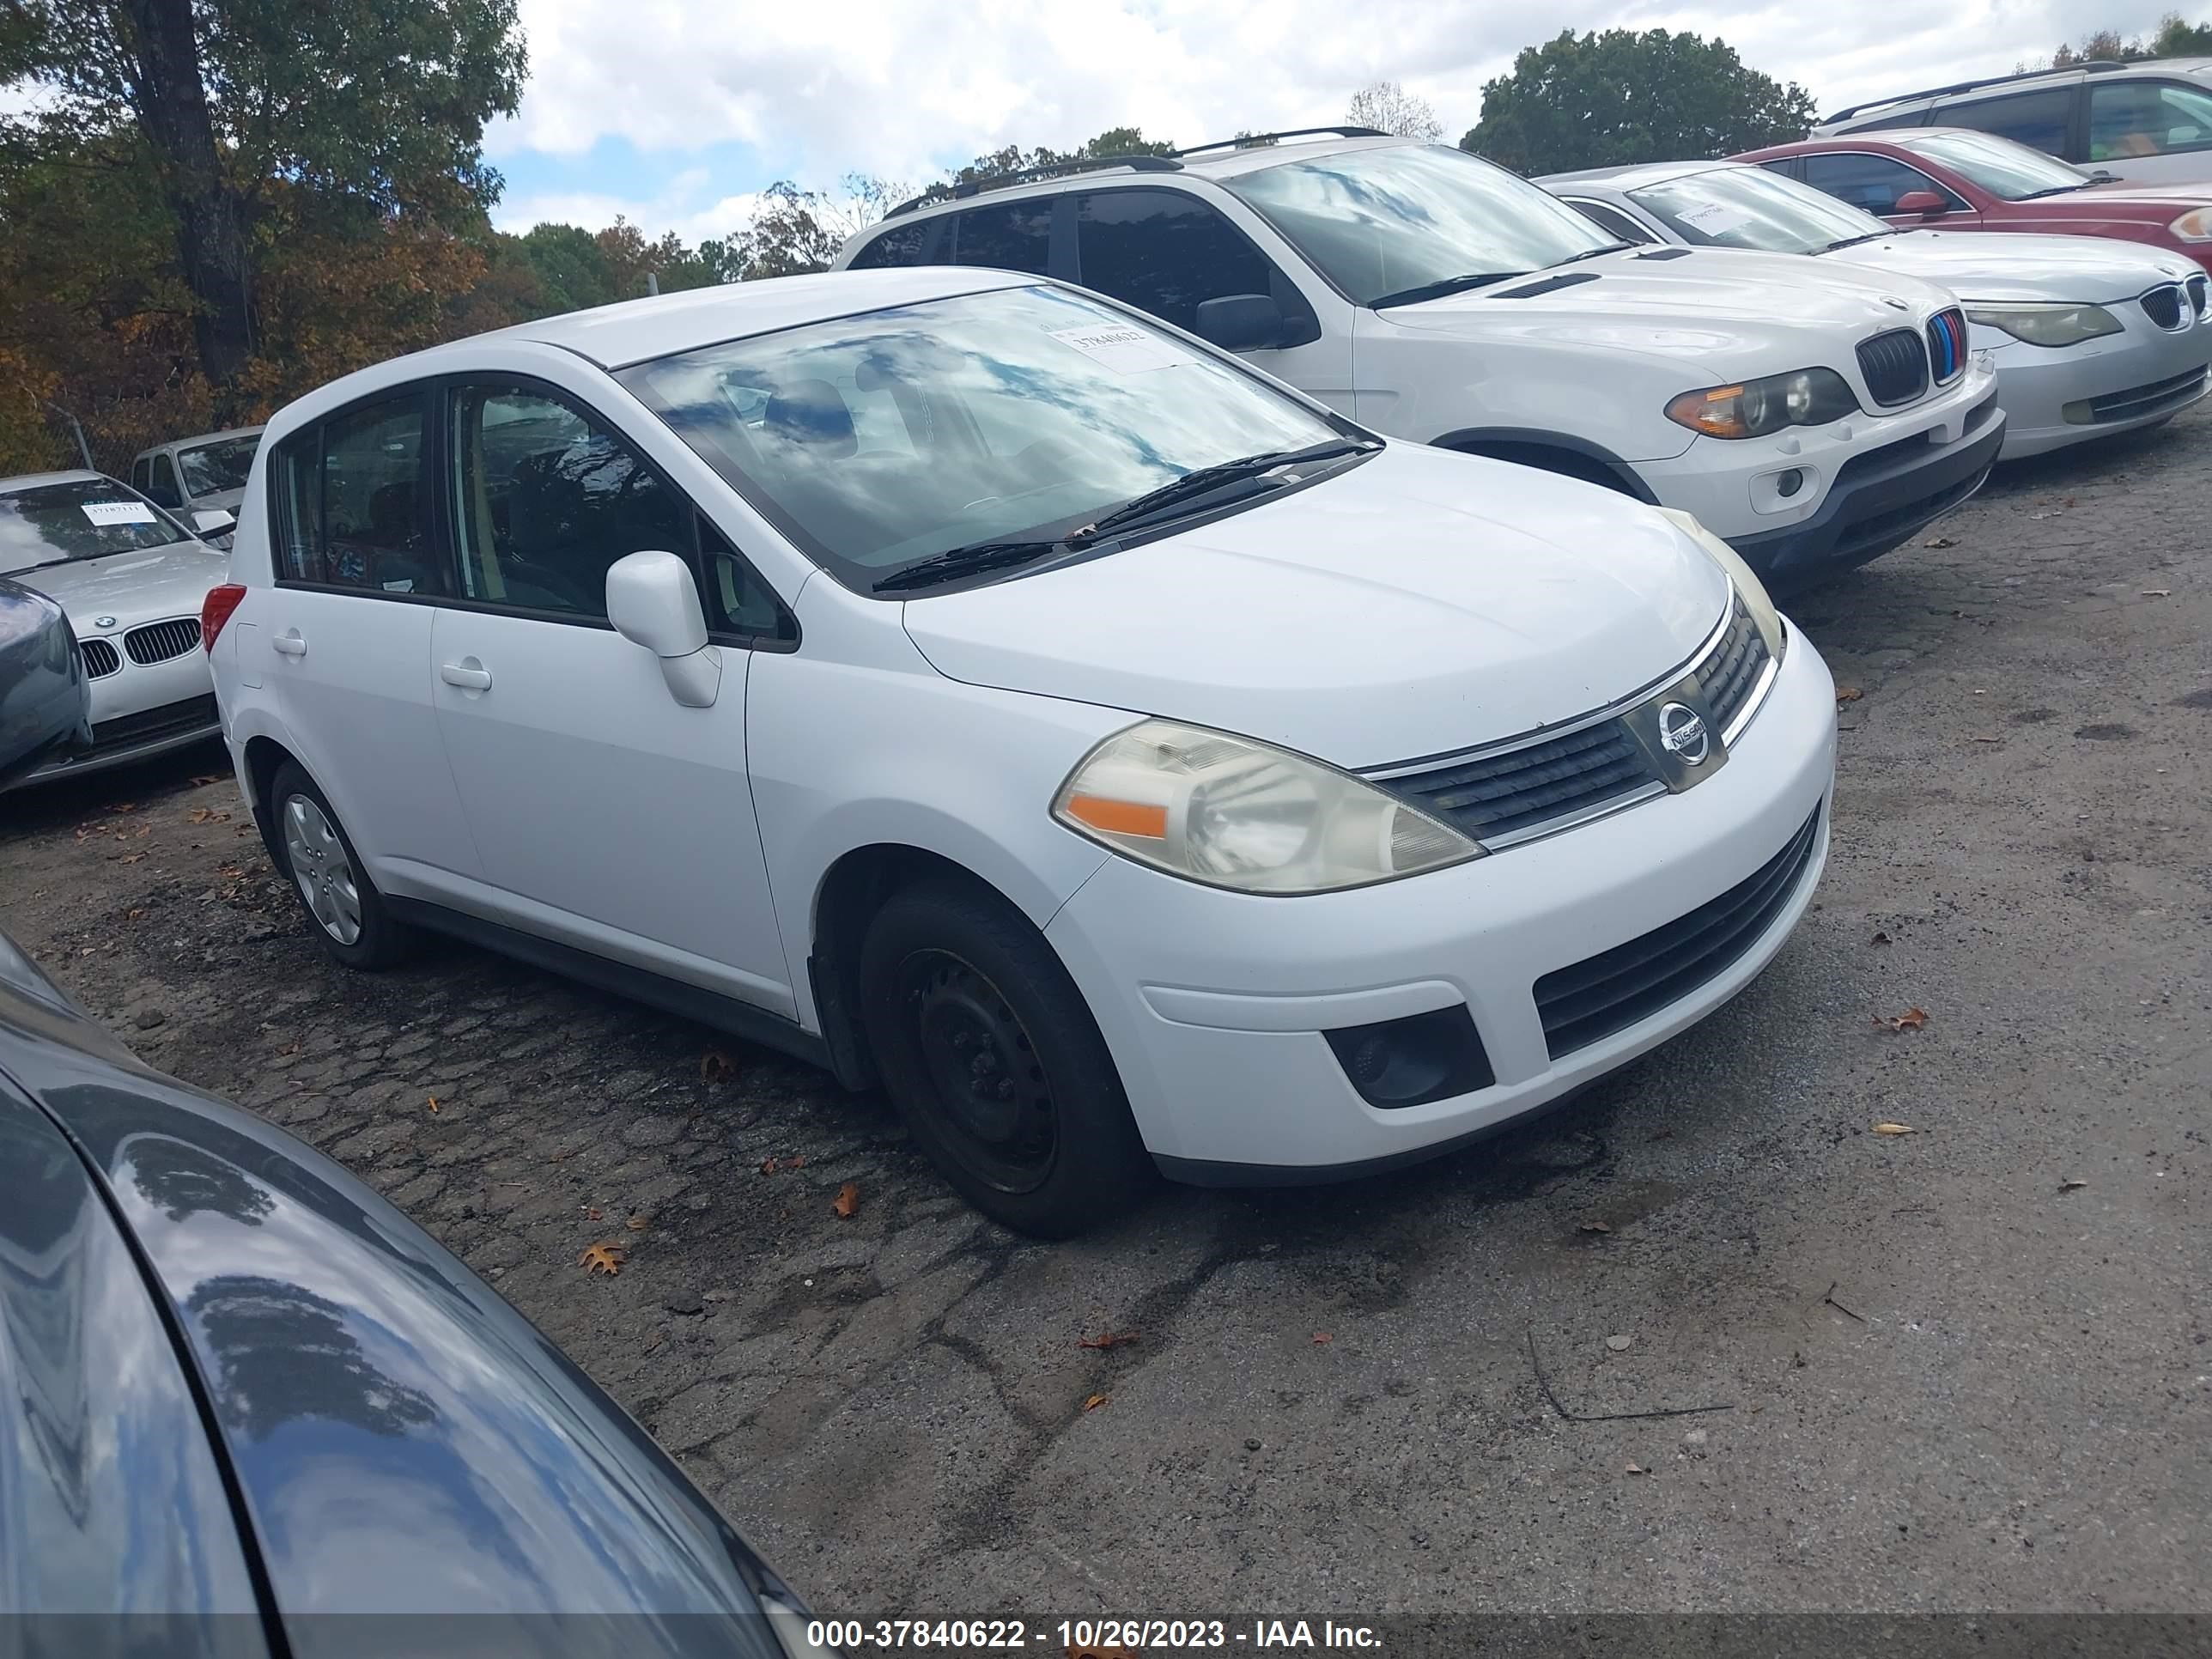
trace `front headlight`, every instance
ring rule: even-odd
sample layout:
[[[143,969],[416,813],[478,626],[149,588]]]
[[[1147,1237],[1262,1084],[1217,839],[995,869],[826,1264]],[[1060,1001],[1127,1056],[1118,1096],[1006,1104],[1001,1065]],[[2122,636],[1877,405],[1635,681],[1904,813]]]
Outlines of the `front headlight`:
[[[1104,740],[1075,769],[1060,790],[1051,810],[1059,822],[1117,852],[1169,872],[1212,885],[1254,893],[1308,894],[1385,881],[1480,856],[1484,850],[1466,836],[1350,775],[1263,743],[1161,720],[1147,720]]]
[[[1964,307],[1970,322],[2000,331],[2017,339],[2041,347],[2063,347],[2102,336],[2123,332],[2123,325],[2105,307],[2090,304],[2040,303],[2011,303],[2004,304],[1970,304]]]
[[[1820,425],[1859,412],[1859,403],[1844,380],[1831,369],[1814,368],[1734,385],[1685,392],[1670,400],[1664,411],[1669,418],[1696,431],[1727,440],[1755,437],[1793,425]]]
[[[2183,214],[2170,223],[2169,229],[2179,240],[2188,242],[2201,242],[2212,241],[2212,208],[2199,207]]]
[[[1694,515],[1683,510],[1661,507],[1657,511],[1690,536],[1726,572],[1760,633],[1771,656],[1779,662],[1786,647],[1787,632],[1779,614],[1759,578],[1730,545],[1709,531]]]

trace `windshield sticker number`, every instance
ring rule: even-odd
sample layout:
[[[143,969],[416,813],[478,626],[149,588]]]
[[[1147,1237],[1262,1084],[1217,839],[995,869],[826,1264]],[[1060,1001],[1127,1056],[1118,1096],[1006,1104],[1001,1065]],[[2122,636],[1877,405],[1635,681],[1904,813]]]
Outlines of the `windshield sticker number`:
[[[1710,236],[1717,237],[1746,223],[1751,216],[1737,207],[1724,203],[1709,203],[1678,214],[1682,222]]]
[[[152,508],[140,501],[111,501],[81,504],[82,512],[92,525],[101,527],[137,524],[156,524],[158,520]]]
[[[1194,362],[1194,356],[1168,340],[1134,325],[1105,324],[1052,331],[1049,337],[1082,353],[1115,373],[1129,374]]]

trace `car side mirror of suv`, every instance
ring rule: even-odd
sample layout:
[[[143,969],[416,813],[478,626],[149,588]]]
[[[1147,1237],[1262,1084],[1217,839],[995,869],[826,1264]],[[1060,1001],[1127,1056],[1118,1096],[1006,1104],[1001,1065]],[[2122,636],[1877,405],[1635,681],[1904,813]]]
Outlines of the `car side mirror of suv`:
[[[1905,192],[1896,200],[1894,213],[1899,216],[1941,216],[1948,211],[1948,203],[1943,196],[1935,191],[1916,190]]]
[[[712,707],[719,696],[720,652],[709,643],[698,591],[690,567],[673,552],[647,550],[629,554],[609,567],[605,592],[607,617],[620,635],[656,656],[669,691],[678,705],[697,708]]]
[[[228,510],[218,508],[196,510],[192,515],[194,527],[202,536],[218,536],[234,530],[237,521],[234,515]]]
[[[1222,296],[1200,302],[1196,309],[1193,332],[1228,350],[1240,351],[1273,347],[1282,344],[1287,331],[1286,320],[1280,307],[1271,295],[1258,294],[1244,294]]]

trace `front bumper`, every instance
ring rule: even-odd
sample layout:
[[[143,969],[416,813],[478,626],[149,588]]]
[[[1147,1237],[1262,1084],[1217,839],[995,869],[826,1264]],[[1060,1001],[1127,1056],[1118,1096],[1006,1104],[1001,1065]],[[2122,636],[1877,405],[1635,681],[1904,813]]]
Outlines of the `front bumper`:
[[[1097,1018],[1148,1149],[1170,1175],[1208,1183],[1326,1180],[1430,1154],[1571,1093],[1695,1023],[1746,986],[1780,947],[1808,902],[1826,860],[1825,805],[1834,773],[1833,682],[1809,641],[1795,635],[1765,704],[1717,773],[1697,787],[1465,865],[1354,891],[1293,898],[1244,896],[1170,878],[1125,859],[1110,859],[1049,924],[1047,933]],[[1814,843],[1766,926],[1713,975],[1644,1018],[1553,1058],[1536,981],[1651,933],[1727,893],[1768,863],[1819,813]],[[1469,1010],[1496,1081],[1449,1097],[1395,1109],[1371,1106],[1352,1085],[1323,1033],[1461,1006]]]
[[[165,754],[222,734],[207,654],[197,647],[176,657],[147,665],[136,663],[122,650],[118,635],[113,652],[118,669],[93,679],[90,687],[91,743],[88,748],[56,756],[20,781],[20,786],[92,773]]]
[[[1978,327],[1973,332],[1978,349],[1989,338],[2008,423],[2000,459],[2010,460],[2046,453],[2075,443],[2154,424],[2197,403],[2212,383],[2205,370],[2212,357],[2212,320],[2172,331],[2158,328],[2133,302],[2115,302],[2106,307],[2123,322],[2124,331],[2058,349],[2039,347]]]

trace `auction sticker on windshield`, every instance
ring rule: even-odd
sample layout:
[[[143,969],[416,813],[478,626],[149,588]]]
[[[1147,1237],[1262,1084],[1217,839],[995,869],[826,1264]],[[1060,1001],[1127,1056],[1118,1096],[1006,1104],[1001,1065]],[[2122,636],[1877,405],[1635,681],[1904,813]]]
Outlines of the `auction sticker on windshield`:
[[[154,524],[159,522],[153,510],[143,503],[132,501],[82,503],[82,509],[88,520],[96,527],[132,524]]]
[[[1718,236],[1747,222],[1750,216],[1743,210],[1729,204],[1711,203],[1680,212],[1677,216],[1680,222],[1710,236]]]
[[[1195,361],[1190,355],[1176,348],[1171,342],[1137,327],[1128,325],[1099,325],[1050,331],[1051,337],[1081,352],[1117,373],[1133,374]]]

